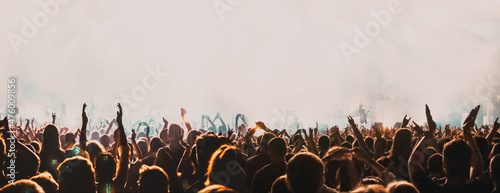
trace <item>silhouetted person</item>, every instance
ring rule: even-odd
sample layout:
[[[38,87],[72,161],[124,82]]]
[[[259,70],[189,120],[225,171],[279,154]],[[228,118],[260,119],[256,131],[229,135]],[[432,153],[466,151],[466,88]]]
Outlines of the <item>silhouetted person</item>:
[[[309,192],[313,193],[322,192],[336,192],[336,190],[329,188],[324,185],[325,180],[323,176],[324,172],[324,168],[323,163],[317,156],[311,153],[306,152],[304,153],[300,153],[296,155],[288,162],[287,167],[286,175],[279,178],[274,182],[271,192],[291,192],[295,193],[304,192]]]
[[[489,175],[492,180],[494,185],[494,189],[492,192],[492,193],[496,193],[500,192],[500,155],[496,155],[491,159],[490,163],[489,167],[490,167]]]
[[[44,192],[42,187],[33,181],[24,179],[20,179],[22,180],[17,180],[17,181],[11,184],[9,184],[1,188],[0,187],[0,192],[3,193],[3,192],[8,193],[16,192],[21,193],[21,192],[38,193],[42,193]]]
[[[216,184],[214,185],[212,185],[208,186],[200,191],[198,192],[201,193],[237,193],[237,192],[229,188],[222,185]]]
[[[228,145],[223,145],[215,152],[213,154],[210,160],[210,163],[207,170],[207,175],[208,177],[204,184],[206,186],[217,184],[223,185],[234,190],[238,192],[248,192],[249,190],[245,183],[245,173],[237,161],[238,151],[236,147]]]
[[[276,137],[269,141],[268,146],[269,156],[271,163],[265,166],[256,173],[253,180],[252,187],[252,193],[266,193],[270,191],[273,183],[276,179],[286,173],[286,166],[287,164],[285,160],[285,156],[287,152],[287,146],[285,141],[282,138]]]
[[[138,182],[139,186],[139,193],[158,192],[168,192],[169,188],[169,179],[166,173],[160,167],[156,166],[148,166],[144,165],[141,167],[140,174],[140,178]]]
[[[59,192],[96,192],[96,185],[94,168],[92,167],[92,163],[87,159],[80,156],[74,156],[76,157],[69,158],[65,160],[58,166],[59,176]]]
[[[40,172],[48,171],[56,180],[58,180],[59,174],[57,170],[58,165],[65,159],[65,151],[62,150],[59,141],[59,134],[57,128],[53,125],[47,125],[44,130],[43,135],[42,147],[40,153],[40,159],[41,161],[39,171]]]
[[[51,175],[51,174],[47,172],[43,172],[43,173],[37,175],[29,179],[41,186],[44,192],[57,192],[59,188],[58,184]]]
[[[275,137],[275,135],[274,134],[270,132],[266,132],[266,133],[262,135],[262,138],[260,142],[260,153],[248,159],[245,165],[245,171],[247,180],[246,180],[248,188],[249,187],[251,187],[253,178],[256,172],[262,168],[266,165],[270,163],[270,159],[268,153],[268,143],[271,139]]]
[[[391,193],[419,193],[418,189],[412,184],[406,181],[395,181],[387,185],[387,190]]]
[[[109,190],[114,191],[116,190],[115,185],[113,181],[114,176],[115,178],[116,170],[116,163],[112,155],[108,153],[102,153],[97,156],[97,157],[95,161],[95,169],[97,182],[97,188],[98,192],[108,192]]]

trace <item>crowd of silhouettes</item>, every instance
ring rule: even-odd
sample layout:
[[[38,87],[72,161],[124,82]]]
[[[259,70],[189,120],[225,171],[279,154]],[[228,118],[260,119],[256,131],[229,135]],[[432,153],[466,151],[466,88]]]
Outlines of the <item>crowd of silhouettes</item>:
[[[293,193],[340,192],[380,192],[403,193],[432,192],[500,192],[500,138],[498,117],[493,124],[477,126],[475,122],[480,106],[473,108],[461,127],[437,126],[427,105],[425,109],[427,120],[425,126],[412,122],[405,116],[397,128],[389,128],[385,126],[357,124],[351,116],[347,117],[349,125],[342,129],[337,126],[321,130],[317,128],[299,129],[291,132],[281,128],[269,128],[262,122],[256,122],[255,126],[250,126],[242,114],[236,115],[236,125],[232,128],[225,124],[218,113],[214,121],[204,114],[202,122],[208,122],[206,129],[193,129],[186,117],[186,110],[181,109],[182,124],[171,124],[165,118],[158,126],[141,121],[125,129],[122,118],[124,113],[119,103],[116,117],[110,122],[106,121],[97,126],[87,128],[89,120],[83,103],[80,128],[68,128],[56,123],[56,114],[52,114],[52,121],[34,126],[35,121],[26,119],[24,127],[22,121],[4,118],[0,123],[0,164],[2,171],[0,178],[0,192],[194,192],[237,192],[266,193],[289,192]],[[222,125],[216,127],[215,120],[220,120]]]

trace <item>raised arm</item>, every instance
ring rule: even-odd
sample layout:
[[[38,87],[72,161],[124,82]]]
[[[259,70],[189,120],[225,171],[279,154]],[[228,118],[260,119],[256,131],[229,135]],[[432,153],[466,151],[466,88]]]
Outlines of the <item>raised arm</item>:
[[[221,122],[221,123],[225,128],[226,126],[226,130],[230,130],[229,129],[228,127],[220,116],[220,115],[219,113],[219,117],[218,117]]]
[[[240,114],[238,113],[235,118],[235,123],[234,128],[238,128],[239,124],[239,120],[242,115],[243,114]]]
[[[351,116],[348,116],[348,121],[350,124],[353,130],[353,132],[361,148],[371,157],[373,157],[373,153],[371,152],[366,144],[366,143],[361,133],[357,127],[354,120]]]
[[[119,146],[120,144],[119,150],[121,155],[118,164],[117,174],[114,180],[118,189],[117,192],[122,192],[125,184],[127,180],[127,176],[129,168],[129,166],[130,149],[127,143],[126,135],[124,129],[122,121],[122,118],[123,114],[121,105],[118,102],[118,106],[119,110],[117,113],[117,118],[116,118],[118,126],[119,136]]]
[[[164,121],[163,129],[167,129],[168,128],[168,124],[169,122],[163,117],[162,116],[163,123]]]
[[[245,139],[245,143],[244,148],[249,152],[249,156],[253,155],[255,152],[254,143],[253,145],[252,138],[257,129],[257,127],[250,129],[244,137]],[[239,126],[242,127],[246,127],[243,125]]]
[[[88,120],[88,118],[85,111],[87,105],[84,102],[82,110],[82,127],[80,133],[79,147],[81,151],[82,152],[86,151],[86,132]]]
[[[150,132],[150,129],[149,125],[145,122],[140,122],[138,125],[136,130],[139,130],[143,125],[146,126],[146,140],[148,141],[146,141],[149,145],[150,141],[150,134],[149,136]]]
[[[259,122],[256,122],[257,127],[258,127],[266,131],[267,132],[274,132],[268,128],[265,124],[265,123],[261,121],[257,121]]]
[[[311,128],[309,128],[309,135],[307,135],[307,133],[305,129],[302,130],[305,136],[305,138],[307,141],[307,143],[308,151],[314,154],[319,156],[319,155],[318,151],[316,147],[316,143],[313,138],[313,132]]]
[[[339,130],[338,126],[333,126],[331,129],[332,135],[331,135],[333,139],[337,141],[339,146],[345,141],[343,137],[342,139],[342,137]]]
[[[500,123],[498,121],[499,119],[498,116],[493,125],[493,127],[490,132],[489,132],[487,136],[487,140],[490,145],[492,144],[493,140],[497,133],[499,128],[500,128]]]
[[[109,125],[105,133],[107,135],[110,131],[113,125],[114,122],[116,125],[116,119],[113,119],[109,124]]]
[[[471,164],[472,170],[470,174],[470,179],[472,179],[476,177],[481,180],[486,180],[484,174],[483,175],[484,169],[483,163],[482,161],[482,157],[476,144],[471,133],[471,130],[474,126],[477,115],[480,108],[480,106],[479,105],[472,109],[469,115],[464,122],[463,127],[463,131],[464,137],[467,143],[471,146],[472,150],[471,159]]]
[[[415,132],[420,136],[424,136],[424,132],[421,126],[420,126],[416,123],[413,121],[412,121],[414,125],[413,127],[412,127]]]
[[[136,142],[136,135],[135,130],[132,130],[131,140],[134,152],[135,152],[137,159],[142,159],[143,157],[143,155]]]
[[[216,125],[215,125],[208,115],[203,115],[202,118],[202,122],[204,118],[206,120],[210,123],[211,127],[212,127],[216,129],[217,129]]]
[[[218,114],[217,112],[217,114],[213,121],[214,123],[216,120],[220,120],[222,125],[222,126],[226,128],[226,132],[228,129],[225,123],[221,117],[219,112]]]
[[[430,136],[434,137],[435,132],[437,128],[436,124],[432,117],[430,109],[426,103],[426,116],[429,130],[428,131],[428,132],[432,132],[432,135]]]
[[[411,155],[410,156],[408,163],[410,178],[413,184],[414,183],[419,183],[421,179],[416,177],[417,171],[420,172],[425,172],[425,168],[421,165],[423,164],[425,160],[427,147],[431,146],[434,147],[436,146],[436,143],[434,139],[435,129],[436,131],[436,125],[432,118],[430,110],[428,106],[426,104],[426,111],[427,121],[429,125],[429,130],[425,133],[423,138],[418,142]]]
[[[384,171],[386,170],[386,168],[377,162],[368,155],[367,155],[365,151],[359,148],[354,148],[350,151],[352,151],[354,158],[359,159],[357,160],[363,161],[367,164],[375,171],[376,171],[379,176],[382,176]]]
[[[30,120],[28,119],[26,119],[27,122],[25,126],[25,131],[28,137],[28,138],[29,141],[33,141],[35,139],[35,135],[31,128],[30,127]]]
[[[181,108],[181,116],[187,128],[188,132],[192,130],[192,128],[188,120],[185,119],[185,116],[187,112],[184,108]]]

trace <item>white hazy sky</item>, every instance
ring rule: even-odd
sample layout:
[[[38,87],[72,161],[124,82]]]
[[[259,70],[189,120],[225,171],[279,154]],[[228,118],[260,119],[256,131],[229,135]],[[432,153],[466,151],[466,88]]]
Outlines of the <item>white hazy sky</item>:
[[[352,62],[348,63],[338,45],[343,42],[353,45],[356,28],[362,29],[375,18],[370,13],[388,9],[389,1],[289,0],[233,0],[183,1],[102,1],[94,0],[62,2],[45,23],[36,28],[37,32],[29,38],[23,35],[24,21],[34,22],[33,17],[48,13],[38,3],[52,2],[45,0],[0,0],[0,82],[0,97],[5,98],[7,78],[12,76],[18,79],[17,104],[20,108],[20,116],[48,119],[48,112],[58,112],[68,124],[77,124],[82,102],[92,103],[93,116],[97,118],[113,118],[116,102],[121,100],[123,95],[130,95],[134,87],[143,86],[142,79],[148,76],[147,68],[158,68],[168,74],[155,89],[148,90],[145,100],[135,101],[140,105],[125,112],[129,119],[159,118],[164,116],[175,122],[179,121],[179,108],[185,107],[191,119],[197,123],[202,114],[213,116],[220,111],[227,124],[237,112],[245,113],[251,121],[260,120],[278,124],[283,120],[283,111],[289,111],[307,126],[313,124],[315,120],[332,125],[343,123],[339,118],[355,113],[360,102],[372,107],[377,119],[392,122],[399,120],[407,113],[417,121],[424,121],[424,104],[429,103],[437,121],[446,121],[450,119],[447,109],[457,106],[471,106],[470,98],[477,98],[474,91],[482,85],[480,80],[493,76],[493,82],[500,82],[494,75],[499,74],[500,50],[500,1],[464,1],[448,0],[440,1],[400,0],[401,13],[391,15],[390,23],[380,31],[360,53],[352,55]],[[8,38],[13,34],[26,38],[26,42],[17,46],[18,52]],[[381,91],[394,100],[384,105],[374,99]],[[0,100],[0,112],[4,115],[6,100]],[[213,5],[226,6],[227,12],[219,12]],[[481,91],[496,95],[500,85],[495,83],[494,91]]]

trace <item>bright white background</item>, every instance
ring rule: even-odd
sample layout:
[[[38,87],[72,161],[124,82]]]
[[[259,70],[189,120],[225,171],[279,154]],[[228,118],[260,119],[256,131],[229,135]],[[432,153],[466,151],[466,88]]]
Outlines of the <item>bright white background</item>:
[[[20,44],[16,53],[8,34],[22,35],[23,17],[32,22],[35,14],[45,11],[38,3],[48,0],[1,0],[0,5],[0,79],[1,85],[6,85],[8,76],[18,78],[18,103],[21,116],[49,120],[49,112],[57,112],[65,123],[77,125],[82,102],[92,103],[92,113],[95,118],[112,118],[116,109],[114,103],[124,95],[130,95],[134,87],[142,85],[142,79],[148,75],[146,68],[160,65],[160,69],[168,74],[156,89],[147,90],[147,99],[137,102],[140,106],[125,112],[129,119],[159,118],[163,116],[174,122],[179,122],[179,107],[186,108],[191,119],[199,125],[199,119],[203,113],[214,117],[220,111],[227,124],[237,112],[245,113],[251,121],[261,120],[272,122],[283,119],[283,111],[290,110],[305,126],[313,125],[316,120],[330,125],[341,123],[340,117],[356,113],[359,103],[376,108],[376,97],[380,92],[398,101],[397,105],[385,106],[384,121],[393,122],[401,119],[407,113],[417,121],[424,122],[424,104],[428,102],[438,122],[447,122],[449,110],[454,106],[471,107],[467,98],[477,98],[473,91],[482,85],[478,79],[492,77],[498,83],[500,36],[500,1],[412,1],[400,0],[401,13],[392,15],[390,23],[371,39],[371,43],[358,54],[352,55],[352,62],[348,63],[339,46],[342,41],[352,45],[357,28],[363,29],[367,23],[375,21],[371,13],[387,9],[389,1],[288,0],[196,1],[72,1],[60,6],[58,12],[24,44]],[[213,4],[229,6],[227,13],[218,11]],[[6,99],[0,101],[0,112],[5,116]],[[6,86],[0,86],[0,97],[6,98]],[[482,91],[496,96],[495,92]]]

